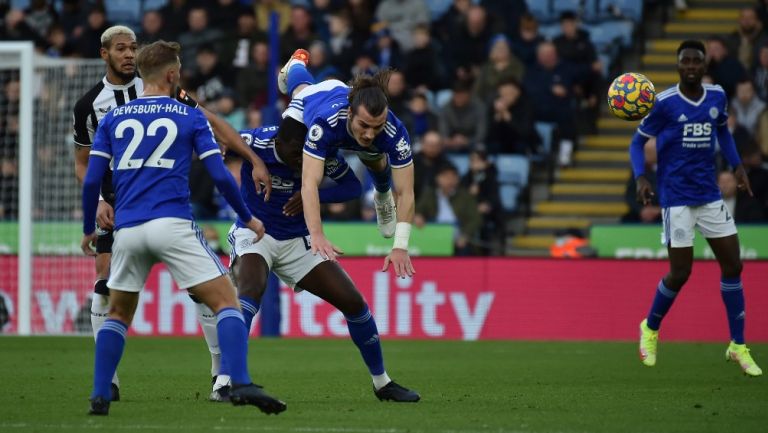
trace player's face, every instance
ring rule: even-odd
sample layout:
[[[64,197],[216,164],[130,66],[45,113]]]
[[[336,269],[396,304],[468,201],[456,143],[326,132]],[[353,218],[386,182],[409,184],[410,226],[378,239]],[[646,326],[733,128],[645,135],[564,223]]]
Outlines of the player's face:
[[[138,47],[137,43],[130,35],[117,35],[113,37],[111,45],[109,49],[102,48],[102,57],[107,63],[108,68],[111,69],[114,74],[127,81],[134,77],[136,70],[135,58]]]
[[[290,143],[286,143],[277,139],[275,142],[275,149],[279,158],[291,169],[295,171],[300,172],[302,168],[303,156],[303,147],[301,142]]]
[[[386,108],[379,116],[372,116],[361,104],[358,108],[356,113],[350,114],[350,131],[354,139],[363,147],[370,147],[374,139],[384,128],[387,118],[388,111]]]
[[[683,49],[679,55],[677,67],[681,82],[689,84],[699,84],[701,81],[706,71],[706,60],[703,52],[695,49]]]

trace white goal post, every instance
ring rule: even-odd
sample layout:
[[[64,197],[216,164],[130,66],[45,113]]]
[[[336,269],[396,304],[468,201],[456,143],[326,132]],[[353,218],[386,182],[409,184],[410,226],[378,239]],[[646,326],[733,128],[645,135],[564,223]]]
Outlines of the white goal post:
[[[79,250],[80,224],[80,187],[74,175],[72,116],[74,104],[104,76],[105,65],[101,59],[55,59],[35,53],[32,42],[0,42],[0,160],[2,175],[0,179],[0,296],[10,314],[10,323],[0,323],[0,332],[21,335],[83,333],[85,329],[76,327],[76,317],[84,313],[90,295],[95,274],[93,261],[85,258]]]

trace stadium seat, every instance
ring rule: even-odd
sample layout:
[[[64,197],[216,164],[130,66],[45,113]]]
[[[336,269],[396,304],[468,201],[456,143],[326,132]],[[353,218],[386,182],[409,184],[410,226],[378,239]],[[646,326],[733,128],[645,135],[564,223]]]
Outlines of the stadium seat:
[[[106,11],[107,21],[114,23],[121,23],[139,31],[142,18],[142,4],[141,0],[111,0],[104,3]]]
[[[541,150],[540,154],[545,156],[551,153],[555,128],[557,124],[548,122],[535,122],[534,127],[541,139]]]
[[[518,197],[520,193],[521,188],[515,185],[509,184],[501,184],[499,191],[502,208],[507,212],[513,212],[517,209],[518,201]]]
[[[559,19],[560,15],[564,12],[568,12],[568,11],[576,13],[579,16],[581,16],[581,0],[558,0],[553,2],[552,8],[552,12],[556,19]]]
[[[495,162],[498,172],[498,180],[500,184],[510,184],[518,186],[522,188],[527,186],[530,169],[530,162],[526,156],[513,154],[500,154],[495,157]]]
[[[623,48],[630,48],[633,44],[633,34],[635,25],[632,21],[624,20],[618,21],[605,21],[593,26],[593,29],[600,29],[605,32],[606,35],[612,35],[618,38]]]
[[[143,11],[146,11],[159,9],[165,6],[168,2],[168,0],[145,0],[143,6]]]
[[[465,154],[447,154],[448,158],[458,170],[460,176],[463,177],[469,170],[470,161],[469,160],[469,155]]]
[[[541,36],[550,41],[561,34],[561,28],[559,23],[552,23],[554,24],[541,25],[539,28],[539,32]]]
[[[526,0],[528,7],[530,13],[541,23],[546,23],[554,21],[557,19],[557,15],[553,11],[552,4],[552,0]]]
[[[642,0],[598,0],[599,4],[599,12],[600,16],[608,15],[610,10],[614,8],[618,8],[622,15],[637,24],[641,23],[643,16],[643,4]]]

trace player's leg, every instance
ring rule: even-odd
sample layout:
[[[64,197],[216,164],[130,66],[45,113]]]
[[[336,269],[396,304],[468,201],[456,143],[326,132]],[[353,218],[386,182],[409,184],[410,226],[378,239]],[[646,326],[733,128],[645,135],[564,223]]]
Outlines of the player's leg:
[[[224,402],[229,400],[228,393],[230,384],[230,380],[228,375],[220,373],[222,369],[222,358],[218,340],[217,329],[217,321],[216,316],[211,309],[194,296],[190,294],[190,298],[195,304],[197,318],[203,332],[204,337],[211,359],[211,365],[210,369],[212,390],[208,400]]]
[[[187,220],[170,218],[152,221],[149,240],[152,253],[166,264],[171,274],[180,288],[185,289],[206,305],[217,315],[217,335],[223,361],[232,379],[232,387],[230,391],[230,402],[236,405],[251,404],[256,406],[266,413],[278,413],[285,410],[285,404],[263,392],[260,388],[252,384],[247,369],[247,330],[238,304],[236,292],[228,275],[228,271],[221,263],[216,255],[210,248],[195,223]]]
[[[397,222],[396,213],[396,207],[391,188],[391,182],[392,174],[387,155],[364,152],[357,152],[358,156],[365,166],[372,177],[375,190],[374,197],[374,201],[377,219],[377,226],[382,236],[386,238],[390,238],[394,235]]]
[[[238,296],[247,329],[251,329],[252,322],[260,307],[260,302],[266,288],[269,271],[268,265],[263,256],[257,253],[246,253],[236,258],[232,267],[234,279],[237,288]]]
[[[315,79],[307,69],[310,59],[309,52],[303,49],[297,49],[286,64],[280,70],[278,76],[278,87],[281,93],[294,97],[307,86],[315,83]]]
[[[97,335],[96,342],[93,387],[91,395],[91,408],[89,413],[93,415],[107,415],[112,393],[112,380],[124,351],[126,334],[131,323],[138,304],[138,292],[131,292],[116,290],[111,290],[109,316],[104,322]]]
[[[103,324],[96,337],[96,344],[93,391],[91,395],[91,415],[107,415],[111,398],[111,380],[118,366],[125,344],[125,336],[132,320],[138,303],[138,294],[143,287],[154,261],[153,257],[146,253],[146,245],[143,233],[144,227],[142,225],[121,230],[115,233],[110,278],[107,284],[110,289],[110,300],[108,317]]]
[[[640,344],[639,349],[641,361],[647,366],[655,366],[657,353],[658,333],[662,321],[674,302],[678,293],[690,276],[693,262],[693,233],[694,220],[689,207],[683,206],[663,208],[663,241],[667,246],[670,270],[658,284],[652,304],[646,319],[640,323]]]
[[[365,363],[372,377],[375,395],[381,400],[388,400],[400,402],[418,402],[421,396],[416,392],[399,385],[390,379],[385,369],[380,339],[375,320],[368,307],[363,297],[347,274],[337,262],[323,261],[315,266],[298,282],[298,286],[314,294],[332,305],[344,314],[348,327],[351,339],[358,348]]]
[[[752,358],[744,341],[745,315],[745,301],[741,277],[743,266],[740,256],[740,244],[735,224],[724,203],[720,200],[702,207],[698,226],[705,237],[717,260],[721,271],[721,279],[720,283],[721,295],[726,311],[729,327],[731,341],[726,351],[726,359],[738,363],[746,375],[760,376],[763,372]]]
[[[234,288],[228,276],[220,276],[189,288],[190,293],[197,297],[216,313],[218,336],[220,347],[232,380],[232,386],[229,394],[231,402],[235,405],[243,405],[248,404],[256,406],[265,413],[280,413],[286,409],[285,403],[268,395],[258,386],[253,384],[247,369],[247,343],[248,331],[245,326],[243,316],[238,306]]]
[[[97,280],[94,284],[94,292],[92,296],[91,309],[91,321],[94,340],[102,326],[107,319],[109,310],[109,290],[106,285],[110,274],[110,266],[112,246],[114,241],[112,230],[106,230],[98,229],[98,236],[96,244],[97,257],[95,261],[96,265]],[[112,380],[112,401],[120,401],[119,380],[116,372]]]

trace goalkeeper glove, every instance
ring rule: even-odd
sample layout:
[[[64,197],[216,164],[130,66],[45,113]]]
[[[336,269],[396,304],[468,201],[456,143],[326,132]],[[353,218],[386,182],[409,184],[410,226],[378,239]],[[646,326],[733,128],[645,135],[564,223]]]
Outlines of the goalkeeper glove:
[[[176,91],[176,100],[180,102],[193,108],[198,108],[199,105],[197,101],[192,98],[186,91],[179,86],[177,86]]]

